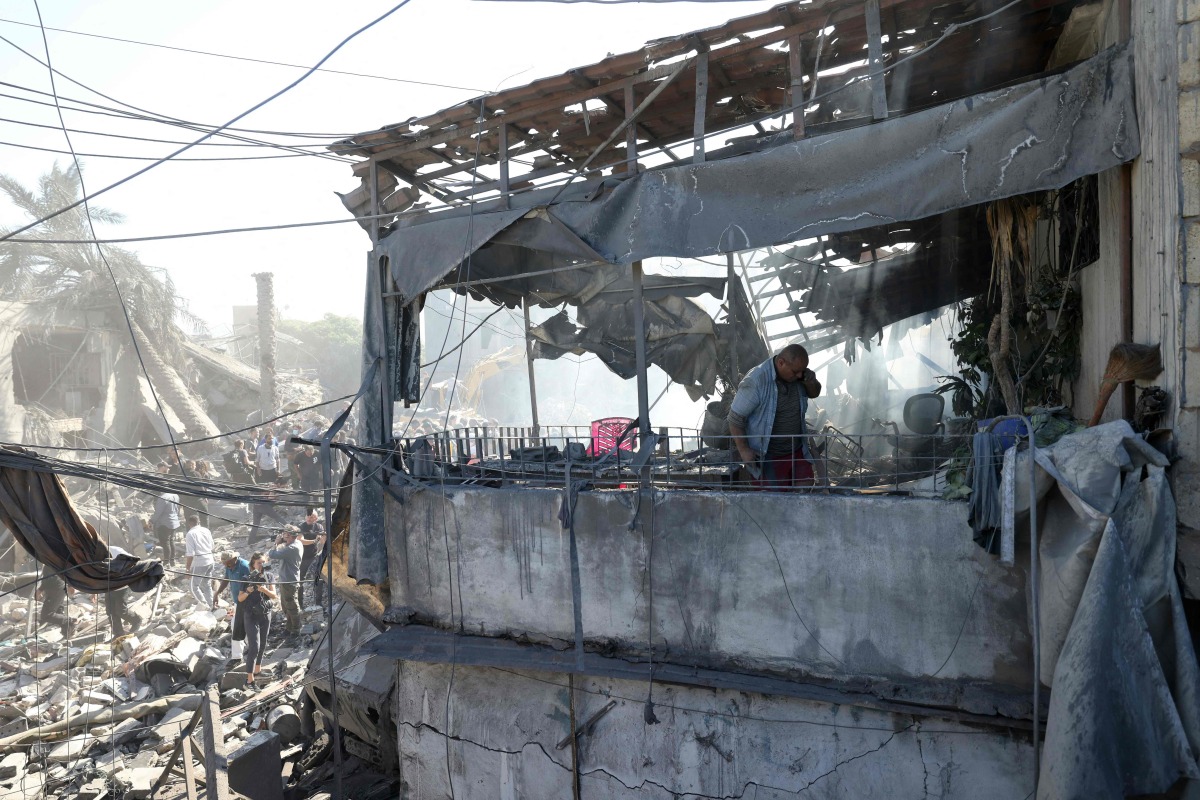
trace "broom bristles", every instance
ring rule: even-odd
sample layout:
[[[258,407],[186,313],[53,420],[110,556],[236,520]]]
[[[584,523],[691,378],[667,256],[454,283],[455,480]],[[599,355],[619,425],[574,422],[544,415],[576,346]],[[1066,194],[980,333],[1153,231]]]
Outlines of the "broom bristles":
[[[1157,377],[1163,370],[1160,345],[1147,345],[1132,343],[1119,343],[1112,348],[1104,376],[1105,380],[1120,383],[1135,380],[1150,380]]]

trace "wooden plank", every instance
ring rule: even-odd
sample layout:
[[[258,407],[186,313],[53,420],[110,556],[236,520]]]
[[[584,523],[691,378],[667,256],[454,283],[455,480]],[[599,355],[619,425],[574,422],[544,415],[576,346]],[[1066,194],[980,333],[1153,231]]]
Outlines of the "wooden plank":
[[[179,741],[177,741],[172,753],[159,777],[152,786],[151,796],[155,795],[166,783],[183,749],[183,740],[189,735],[201,718],[202,709],[197,709],[189,722],[181,732]]]
[[[625,170],[627,174],[633,174],[638,172],[637,153],[637,130],[635,124],[627,124],[626,129],[626,153]],[[626,121],[631,121],[636,114],[634,88],[631,84],[624,87],[624,100]]]
[[[506,122],[510,123],[551,111],[560,111],[563,107],[614,92],[625,87],[672,77],[678,70],[678,63],[671,63],[648,69],[636,75],[599,85],[592,91],[582,90],[577,93],[561,98],[542,101],[525,107],[507,108],[504,117],[495,117],[483,124],[482,131],[489,131]],[[459,138],[467,138],[475,132],[475,128],[463,128],[445,131],[373,154],[378,159],[390,159],[403,154],[421,150]],[[356,174],[363,164],[353,167]]]
[[[704,141],[705,129],[705,119],[707,104],[709,58],[707,53],[699,53],[696,58],[696,72],[693,135],[694,142],[693,153],[693,163],[698,164],[703,163],[705,159],[705,145]]]
[[[789,48],[788,59],[790,79],[790,85],[789,100],[793,116],[793,139],[798,140],[804,139],[804,103],[803,80],[802,47],[800,36],[796,35],[789,39]]]
[[[499,166],[500,170],[500,191],[504,201],[504,207],[508,209],[510,202],[509,192],[510,190],[510,182],[508,152],[508,125],[501,125],[499,128],[499,145],[500,151],[499,156],[500,162]]]
[[[184,774],[186,796],[187,800],[198,800],[197,795],[195,778],[193,764],[193,759],[191,738],[186,736],[181,736],[180,740],[182,747],[181,757]]]
[[[209,800],[231,800],[227,768],[227,756],[225,748],[223,731],[221,727],[221,711],[219,705],[219,698],[216,686],[210,686],[201,705],[203,714],[202,735],[206,776],[206,795]]]
[[[872,96],[872,107],[874,119],[879,120],[886,119],[888,114],[884,69],[881,38],[880,7],[880,0],[867,0],[865,12],[868,41],[868,67],[871,74],[870,80]]]

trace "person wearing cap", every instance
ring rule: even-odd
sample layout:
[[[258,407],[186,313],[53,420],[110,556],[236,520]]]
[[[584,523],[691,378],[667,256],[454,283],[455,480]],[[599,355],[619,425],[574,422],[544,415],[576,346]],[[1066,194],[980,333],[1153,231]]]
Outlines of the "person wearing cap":
[[[247,560],[240,558],[236,552],[231,550],[224,550],[219,555],[219,559],[224,567],[224,574],[217,588],[213,601],[212,607],[215,612],[219,607],[219,597],[226,587],[230,588],[232,603],[229,612],[233,617],[232,628],[232,639],[236,641],[245,641],[245,627],[244,612],[239,599],[239,594],[243,590],[245,581],[251,573],[251,569]]]
[[[286,621],[286,633],[294,638],[300,634],[301,620],[301,613],[298,601],[300,574],[300,567],[303,557],[303,546],[299,540],[299,529],[293,525],[287,525],[276,539],[276,547],[267,554],[271,564],[277,568],[278,589],[281,605]]]

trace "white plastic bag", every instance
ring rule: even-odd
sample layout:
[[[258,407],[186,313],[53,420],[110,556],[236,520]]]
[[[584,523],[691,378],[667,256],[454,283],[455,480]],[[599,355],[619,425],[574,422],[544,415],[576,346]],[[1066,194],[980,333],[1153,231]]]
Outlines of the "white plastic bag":
[[[244,649],[244,640],[233,639],[231,642],[231,657],[234,661],[242,658]]]

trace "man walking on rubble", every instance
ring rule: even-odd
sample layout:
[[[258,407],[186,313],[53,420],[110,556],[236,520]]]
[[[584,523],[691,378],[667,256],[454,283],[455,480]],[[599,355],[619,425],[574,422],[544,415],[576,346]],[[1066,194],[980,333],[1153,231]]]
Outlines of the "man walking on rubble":
[[[299,475],[300,489],[305,492],[315,492],[323,490],[322,484],[320,456],[315,447],[306,444],[295,456],[295,468]]]
[[[261,500],[252,503],[252,522],[248,540],[248,544],[253,548],[260,539],[270,538],[265,531],[264,520],[269,518],[282,525],[287,525],[288,521],[277,507],[278,499],[278,491],[285,489],[282,479],[277,479],[271,486],[271,491],[265,494]]]
[[[755,476],[757,488],[770,490],[812,486],[815,479],[811,454],[805,440],[805,417],[809,398],[819,396],[822,386],[810,369],[808,352],[799,345],[792,344],[748,372],[742,380],[730,408],[728,419],[731,437],[741,459]]]
[[[164,492],[156,497],[154,504],[154,510],[150,520],[156,537],[163,551],[163,561],[165,565],[172,566],[176,563],[175,540],[175,533],[180,527],[179,495],[171,492]],[[171,469],[170,464],[164,463],[159,465],[159,472],[164,475],[169,474]]]
[[[324,525],[318,519],[316,509],[309,509],[304,521],[299,525],[300,535],[300,541],[303,547],[303,556],[299,569],[301,580],[305,582],[300,585],[299,601],[301,608],[306,607],[304,601],[304,588],[309,582],[309,574],[317,556],[322,550],[326,537]],[[322,600],[322,584],[314,581],[311,591],[315,602],[319,605]],[[319,575],[314,576],[319,579]]]
[[[130,605],[131,590],[127,587],[112,589],[105,593],[105,605],[106,613],[110,623],[112,639],[118,638],[126,634],[124,624],[127,620],[130,624],[130,633],[137,633],[143,621],[140,616],[131,610]],[[110,559],[131,555],[121,547],[109,544]]]
[[[56,575],[49,565],[44,565],[38,584],[37,593],[41,595],[42,604],[39,611],[37,622],[38,626],[48,623],[56,624],[61,628],[64,638],[69,638],[70,620],[67,605],[68,587],[64,580]]]
[[[214,562],[214,543],[212,535],[208,528],[201,526],[199,515],[192,514],[187,517],[188,530],[185,539],[186,570],[190,576],[190,593],[206,609],[213,605],[212,579],[211,573]]]
[[[251,572],[248,561],[239,557],[232,549],[220,552],[220,560],[224,568],[224,573],[214,596],[212,606],[214,611],[218,610],[220,594],[229,586],[232,601],[230,612],[233,616],[231,637],[233,641],[244,642],[246,637],[244,609],[239,599],[239,594],[244,588],[244,582]]]
[[[259,483],[273,484],[278,479],[279,455],[279,450],[274,436],[268,433],[257,447],[255,466]]]
[[[300,576],[300,567],[303,557],[303,547],[298,539],[299,531],[296,526],[288,525],[276,539],[276,547],[267,554],[272,565],[277,567],[278,590],[286,622],[286,633],[292,637],[300,636],[301,614],[298,601]]]

